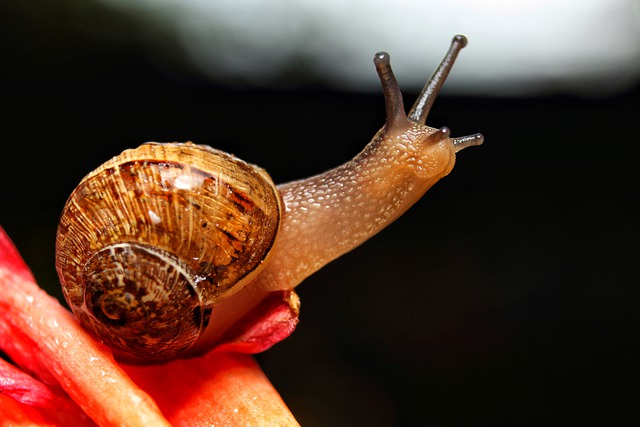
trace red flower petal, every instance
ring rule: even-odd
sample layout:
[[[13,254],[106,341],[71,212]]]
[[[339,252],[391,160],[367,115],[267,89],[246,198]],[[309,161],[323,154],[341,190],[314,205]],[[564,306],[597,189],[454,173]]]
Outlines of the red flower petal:
[[[131,378],[154,398],[172,424],[177,427],[218,426],[295,426],[299,425],[279,395],[253,358],[248,355],[213,352],[201,357],[173,361],[163,365],[123,365]]]
[[[56,395],[64,400],[64,391],[91,417],[101,426],[169,426],[151,396],[156,400],[163,412],[176,426],[247,425],[269,425],[298,426],[296,420],[253,358],[247,355],[214,351],[205,356],[150,366],[119,366],[113,359],[110,350],[96,341],[80,327],[69,311],[39,288],[13,245],[0,226],[0,348],[24,369],[38,377],[41,383],[24,373],[22,385],[30,383],[32,396],[45,407]],[[227,350],[254,352],[264,350],[291,333],[297,323],[299,301],[293,293],[276,293],[261,303],[258,309],[229,331]],[[7,420],[5,425],[60,425],[36,407],[27,405],[0,393],[0,420]],[[0,385],[0,392],[20,398],[14,386]],[[5,366],[6,370],[0,372],[0,378],[18,378],[17,374]],[[149,393],[144,392],[132,381],[131,377]]]
[[[115,363],[109,350],[97,342],[83,330],[69,312],[37,286],[17,251],[0,227],[0,261],[9,265],[0,264],[0,346],[18,365],[37,374],[46,384],[55,380],[84,411],[101,426],[170,426],[152,399],[135,385],[121,368]]]
[[[49,414],[34,406],[23,404],[9,396],[6,396],[0,393],[0,426],[5,427],[29,426],[30,427],[61,427],[71,425],[70,423],[63,423],[54,416]]]
[[[59,395],[57,391],[40,382],[3,359],[0,359],[0,393],[11,397],[18,402],[38,409],[34,409],[38,414],[52,423],[63,425],[86,426],[96,426],[77,405],[65,395]],[[10,405],[8,401],[3,405]],[[25,412],[22,408],[19,412]]]

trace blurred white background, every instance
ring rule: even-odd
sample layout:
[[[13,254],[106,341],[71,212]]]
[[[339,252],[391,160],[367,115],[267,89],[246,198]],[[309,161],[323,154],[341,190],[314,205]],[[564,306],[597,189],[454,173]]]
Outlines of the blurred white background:
[[[370,61],[375,52],[386,49],[390,54],[399,79],[410,88],[423,84],[425,64],[441,55],[454,34],[463,32],[474,46],[460,58],[461,63],[444,90],[454,93],[495,96],[564,92],[588,95],[600,95],[623,90],[637,82],[640,75],[640,2],[636,0],[416,0],[387,1],[347,0],[290,0],[280,1],[258,0],[237,1],[233,0],[100,0],[105,4],[127,13],[136,20],[139,41],[154,51],[186,61],[198,70],[217,79],[243,80],[259,84],[271,84],[285,81],[292,85],[292,72],[306,79],[317,78],[346,89],[378,90],[377,76],[371,72]]]

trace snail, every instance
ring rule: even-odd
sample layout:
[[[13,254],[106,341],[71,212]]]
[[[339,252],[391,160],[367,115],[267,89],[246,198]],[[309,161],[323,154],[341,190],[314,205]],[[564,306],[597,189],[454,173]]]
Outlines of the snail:
[[[276,186],[264,170],[217,149],[192,143],[146,143],[111,159],[83,178],[63,207],[56,240],[56,266],[66,301],[82,325],[121,355],[137,360],[162,361],[206,350],[222,333],[273,290],[291,290],[316,270],[356,247],[388,225],[415,203],[430,187],[452,170],[458,150],[483,143],[482,134],[452,138],[447,128],[435,129],[425,125],[427,116],[460,50],[467,44],[466,36],[456,35],[446,55],[406,115],[400,90],[391,68],[389,54],[380,51],[373,60],[382,85],[386,109],[386,122],[365,148],[350,161],[318,175]]]

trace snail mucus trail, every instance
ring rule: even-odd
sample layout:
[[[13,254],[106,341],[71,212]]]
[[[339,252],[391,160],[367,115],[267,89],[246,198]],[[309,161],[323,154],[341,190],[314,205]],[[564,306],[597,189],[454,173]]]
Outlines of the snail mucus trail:
[[[138,362],[154,362],[200,354],[215,346],[229,328],[273,291],[290,290],[327,263],[357,247],[399,217],[433,185],[453,169],[456,151],[484,142],[481,134],[452,138],[448,128],[435,129],[424,125],[430,110],[460,50],[466,45],[466,38],[459,34],[407,115],[404,110],[402,95],[391,68],[388,53],[376,53],[374,63],[381,82],[386,106],[386,122],[367,146],[350,161],[316,176],[275,186],[266,172],[231,155],[204,145],[190,143],[147,143],[116,156],[86,176],[70,196],[62,212],[56,243],[56,266],[69,307],[84,326],[113,349],[117,357]]]

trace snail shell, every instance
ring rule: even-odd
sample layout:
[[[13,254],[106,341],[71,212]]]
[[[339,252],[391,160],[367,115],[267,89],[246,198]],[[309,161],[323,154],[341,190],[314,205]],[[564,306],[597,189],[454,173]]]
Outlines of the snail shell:
[[[128,354],[143,354],[150,359],[168,359],[190,347],[206,327],[212,311],[219,301],[238,291],[259,272],[274,243],[281,219],[281,200],[274,184],[266,172],[231,155],[207,146],[190,143],[147,143],[135,149],[127,150],[87,175],[72,193],[63,210],[56,241],[56,267],[63,286],[63,293],[72,311],[81,322],[111,347]]]

